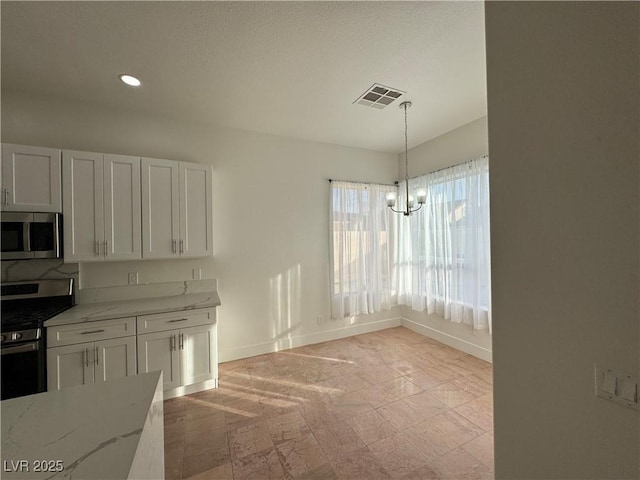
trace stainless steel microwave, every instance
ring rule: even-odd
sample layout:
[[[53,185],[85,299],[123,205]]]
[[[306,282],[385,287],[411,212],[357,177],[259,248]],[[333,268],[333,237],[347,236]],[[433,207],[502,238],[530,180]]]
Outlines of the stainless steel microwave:
[[[61,214],[54,213],[3,212],[0,217],[1,229],[1,241],[0,248],[2,260],[55,258],[61,258],[62,254],[61,243]]]

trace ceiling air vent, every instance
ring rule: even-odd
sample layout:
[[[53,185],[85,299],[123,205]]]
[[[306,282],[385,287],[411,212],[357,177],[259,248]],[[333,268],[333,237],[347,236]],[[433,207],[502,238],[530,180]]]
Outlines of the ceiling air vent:
[[[374,84],[352,103],[354,103],[379,109],[382,109],[407,92],[396,89],[387,87],[379,84]]]

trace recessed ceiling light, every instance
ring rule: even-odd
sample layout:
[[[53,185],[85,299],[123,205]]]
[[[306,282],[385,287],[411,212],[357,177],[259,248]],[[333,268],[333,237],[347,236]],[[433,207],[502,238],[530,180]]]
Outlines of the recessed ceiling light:
[[[131,75],[127,74],[119,74],[119,79],[124,83],[129,86],[137,87],[141,85],[142,83],[139,79]]]

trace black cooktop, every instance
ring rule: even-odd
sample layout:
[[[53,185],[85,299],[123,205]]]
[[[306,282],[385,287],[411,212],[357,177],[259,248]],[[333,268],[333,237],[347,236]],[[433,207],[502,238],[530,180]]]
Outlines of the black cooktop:
[[[1,307],[0,328],[1,332],[12,332],[31,329],[42,328],[45,321],[72,307],[74,303],[73,286],[73,279],[62,279],[58,280],[39,280],[9,283],[4,283],[1,287]]]
[[[50,305],[44,307],[40,305],[29,305],[17,310],[2,311],[1,330],[5,332],[34,328],[41,328],[43,323],[47,320],[70,308],[70,305]]]

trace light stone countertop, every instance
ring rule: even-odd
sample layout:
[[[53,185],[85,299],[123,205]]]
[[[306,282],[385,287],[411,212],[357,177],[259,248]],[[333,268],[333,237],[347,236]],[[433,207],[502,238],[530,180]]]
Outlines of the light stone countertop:
[[[103,382],[78,386],[7,400],[1,402],[3,479],[60,479],[71,478],[96,479],[159,478],[164,470],[162,372],[152,372]],[[45,472],[37,472],[38,461],[52,461]]]
[[[161,297],[93,303],[77,305],[48,320],[44,323],[44,327],[51,327],[72,324],[150,314],[182,311],[203,308],[208,308],[220,306],[220,300],[217,292],[207,292],[205,293],[194,293]]]

